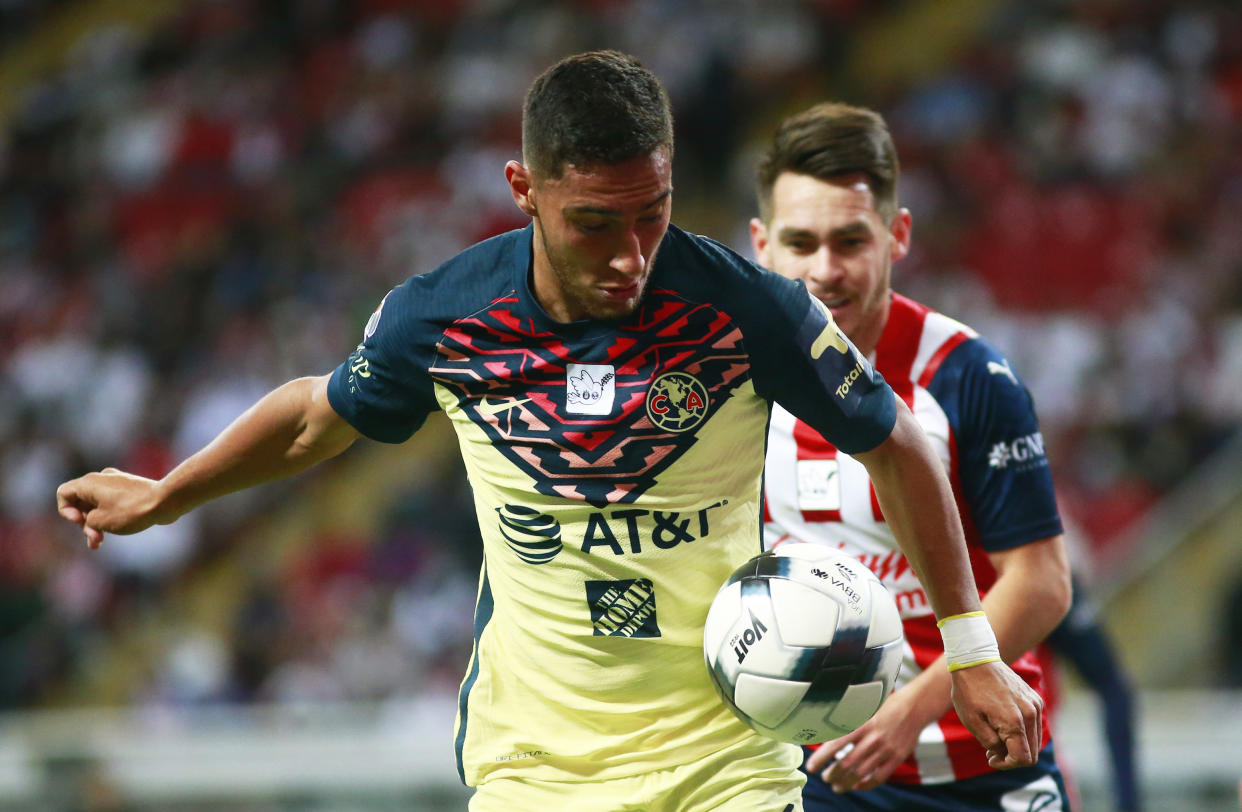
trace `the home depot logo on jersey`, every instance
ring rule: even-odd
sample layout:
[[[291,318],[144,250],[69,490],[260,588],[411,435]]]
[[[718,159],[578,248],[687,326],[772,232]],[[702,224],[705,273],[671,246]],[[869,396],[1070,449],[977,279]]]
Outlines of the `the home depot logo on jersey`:
[[[601,580],[589,580],[585,582],[587,598],[592,620],[594,635],[599,636],[612,636],[649,638],[662,636],[657,621],[654,587],[650,580],[641,578],[611,581]]]

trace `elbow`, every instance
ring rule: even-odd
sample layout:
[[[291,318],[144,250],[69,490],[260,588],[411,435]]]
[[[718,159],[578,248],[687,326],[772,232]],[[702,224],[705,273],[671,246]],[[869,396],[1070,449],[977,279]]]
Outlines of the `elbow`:
[[[1063,536],[1057,535],[1030,545],[1024,551],[1023,566],[1017,566],[1017,572],[1026,571],[1021,577],[1027,586],[1027,604],[1036,612],[1048,634],[1065,618],[1073,601],[1073,580],[1069,574],[1069,558]],[[1013,570],[1012,562],[1006,561],[1006,570]]]
[[[1045,582],[1045,594],[1044,599],[1051,612],[1055,617],[1056,621],[1055,625],[1060,623],[1069,611],[1073,601],[1073,585],[1069,566],[1067,561],[1053,572],[1048,573]]]

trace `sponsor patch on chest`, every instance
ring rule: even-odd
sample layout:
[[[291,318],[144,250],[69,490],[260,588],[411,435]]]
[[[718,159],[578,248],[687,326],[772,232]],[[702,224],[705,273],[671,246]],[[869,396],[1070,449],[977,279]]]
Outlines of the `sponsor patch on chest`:
[[[798,506],[799,510],[839,510],[841,506],[841,496],[839,462],[835,459],[796,460]]]
[[[615,396],[615,368],[611,365],[596,365],[569,363],[567,367],[566,411],[571,414],[590,415],[608,415],[612,412]]]

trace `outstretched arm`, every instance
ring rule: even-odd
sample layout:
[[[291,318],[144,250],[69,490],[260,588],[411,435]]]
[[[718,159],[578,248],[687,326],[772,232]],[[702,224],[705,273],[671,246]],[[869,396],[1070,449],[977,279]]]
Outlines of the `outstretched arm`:
[[[942,620],[982,610],[955,501],[942,465],[909,409],[899,400],[895,425],[889,437],[874,450],[854,456],[866,466],[885,518],[925,590],[936,617]],[[988,751],[990,765],[999,769],[1034,764],[1042,737],[1040,697],[1005,664],[997,660],[966,664],[951,673],[953,703],[963,723]],[[969,618],[972,629],[984,619]]]
[[[898,399],[896,423],[887,439],[872,451],[852,455],[864,464],[873,483],[885,519],[922,584],[936,617],[941,618],[979,610],[980,602],[967,551],[959,513],[943,466],[908,407]]]
[[[807,769],[821,774],[838,792],[872,789],[881,784],[913,753],[921,731],[951,708],[951,677],[941,657],[890,698],[874,717],[856,731],[826,744],[808,759]],[[1043,640],[1056,626],[1069,607],[1071,594],[1068,562],[1063,537],[1059,535],[988,555],[999,576],[982,603],[995,632],[1004,662],[1012,662]],[[842,755],[844,746],[852,744],[852,749]]]
[[[108,468],[64,483],[56,490],[59,514],[81,527],[91,549],[101,545],[104,533],[131,534],[156,524],[169,524],[193,508],[209,500],[254,485],[298,473],[347,449],[358,436],[357,431],[333,410],[327,399],[328,376],[295,379],[273,390],[235,420],[211,442],[158,481]]]

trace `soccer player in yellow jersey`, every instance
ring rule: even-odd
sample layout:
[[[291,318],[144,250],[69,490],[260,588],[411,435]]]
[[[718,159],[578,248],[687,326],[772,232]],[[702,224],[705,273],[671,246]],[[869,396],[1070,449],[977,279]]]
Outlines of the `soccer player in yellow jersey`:
[[[462,779],[475,788],[471,810],[781,812],[801,809],[798,748],[762,738],[734,718],[714,694],[701,651],[702,625],[715,590],[736,567],[760,551],[760,497],[765,431],[772,403],[777,401],[866,465],[895,534],[924,581],[935,615],[949,621],[972,664],[952,675],[956,707],[998,766],[1030,765],[1041,741],[1039,698],[991,652],[948,481],[911,413],[800,284],[765,271],[713,241],[671,227],[673,131],[667,96],[659,81],[633,58],[614,52],[594,52],[562,59],[532,83],[523,110],[523,160],[507,163],[504,178],[530,226],[483,242],[389,292],[366,325],[361,343],[332,374],[289,381],[262,399],[211,442],[158,482],[111,469],[66,482],[57,490],[59,509],[97,548],[106,533],[128,533],[175,519],[210,498],[302,470],[343,451],[360,436],[401,443],[436,409],[446,411],[460,440],[485,546],[476,613],[474,652],[462,686],[455,742]]]

